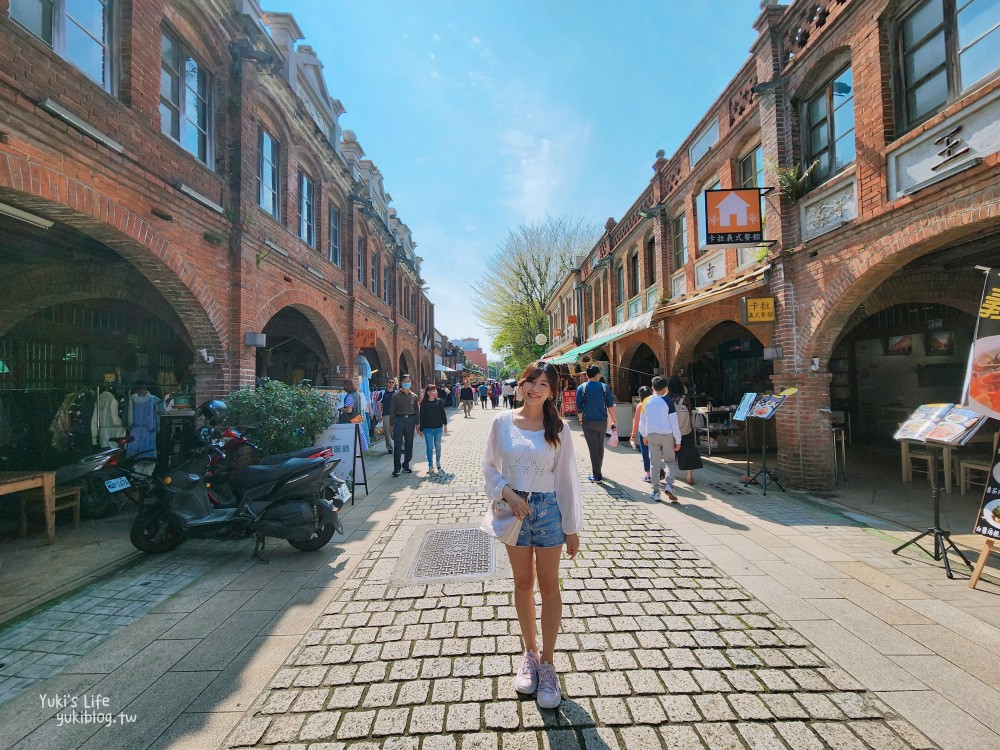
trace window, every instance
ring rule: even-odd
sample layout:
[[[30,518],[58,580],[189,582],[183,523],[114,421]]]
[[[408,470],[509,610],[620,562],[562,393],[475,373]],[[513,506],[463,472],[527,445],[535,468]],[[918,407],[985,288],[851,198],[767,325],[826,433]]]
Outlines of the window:
[[[623,304],[626,299],[625,270],[623,264],[618,264],[616,271],[616,280],[618,300],[619,304]]]
[[[645,288],[653,286],[656,282],[656,251],[655,236],[651,236],[646,240],[644,261],[645,267]]]
[[[359,237],[357,241],[357,255],[356,259],[357,279],[359,283],[363,285],[365,284],[366,252],[365,238]]]
[[[683,213],[673,219],[671,223],[672,241],[672,248],[673,270],[678,271],[686,266],[688,258],[686,244],[686,226],[685,215]]]
[[[340,212],[336,207],[331,205],[329,212],[329,240],[328,257],[330,262],[338,266],[341,266],[341,243]]]
[[[382,299],[386,304],[390,304],[390,280],[389,265],[387,263],[382,272]]]
[[[908,126],[919,122],[1000,69],[1000,5],[994,0],[925,0],[916,4],[900,21],[897,28],[897,45],[901,82],[903,119]]]
[[[111,15],[110,0],[11,0],[9,12],[11,17],[30,32],[52,47],[55,52],[67,60],[107,90],[111,89],[110,61]]]
[[[705,221],[707,214],[706,200],[705,191],[718,189],[722,186],[719,180],[716,180],[710,184],[705,186],[697,198],[698,209],[697,216],[697,228],[698,254],[707,246],[707,229]]]
[[[299,176],[299,238],[311,246],[315,248],[316,238],[315,215],[315,199],[313,182],[305,173],[300,171]]]
[[[629,257],[628,268],[629,298],[638,294],[640,290],[639,285],[639,263],[638,250],[636,248]]]
[[[762,146],[759,145],[740,160],[739,168],[740,170],[740,181],[741,187],[745,189],[760,188],[764,188],[764,159]],[[764,201],[760,202],[762,218],[763,220],[764,206]]]
[[[812,177],[818,183],[855,161],[855,135],[852,69],[847,67],[825,85],[806,105],[806,136],[805,141],[808,152],[807,163],[817,162]]]
[[[373,252],[371,258],[370,281],[370,289],[373,295],[378,296],[379,292],[378,286],[379,284],[379,258],[378,254]]]
[[[183,148],[204,163],[208,164],[210,155],[209,121],[210,107],[210,91],[209,76],[183,45],[170,32],[162,31],[161,36],[160,112],[161,132],[181,144]]]
[[[698,136],[689,148],[689,163],[691,168],[707,154],[711,147],[717,143],[719,135],[718,119],[714,119]]]
[[[260,207],[275,218],[280,218],[279,173],[279,143],[264,129],[260,127],[258,138],[258,155],[259,167],[258,171],[259,193],[259,203]]]

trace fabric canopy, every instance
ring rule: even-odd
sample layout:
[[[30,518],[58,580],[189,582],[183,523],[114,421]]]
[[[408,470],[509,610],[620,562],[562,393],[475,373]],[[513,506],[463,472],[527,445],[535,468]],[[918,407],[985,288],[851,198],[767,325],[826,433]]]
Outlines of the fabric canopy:
[[[614,340],[625,336],[636,331],[648,328],[651,322],[653,313],[651,311],[626,321],[610,328],[599,336],[563,354],[548,360],[551,364],[557,365],[575,362],[579,356]]]
[[[458,372],[454,369],[442,364],[435,364],[435,371],[440,372]]]

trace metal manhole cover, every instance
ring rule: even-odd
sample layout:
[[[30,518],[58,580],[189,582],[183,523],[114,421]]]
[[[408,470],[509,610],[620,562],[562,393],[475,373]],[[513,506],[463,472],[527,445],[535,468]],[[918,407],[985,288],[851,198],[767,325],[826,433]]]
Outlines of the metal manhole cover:
[[[415,579],[440,578],[462,576],[492,576],[495,572],[495,559],[493,539],[476,528],[464,528],[429,531],[424,537],[410,576]]]
[[[725,494],[734,495],[747,495],[756,494],[741,486],[710,482],[705,484],[706,486]]]

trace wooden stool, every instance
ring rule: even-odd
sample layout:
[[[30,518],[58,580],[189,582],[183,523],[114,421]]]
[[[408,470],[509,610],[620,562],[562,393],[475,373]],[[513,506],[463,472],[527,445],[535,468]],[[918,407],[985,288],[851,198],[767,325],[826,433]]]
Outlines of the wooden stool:
[[[79,486],[73,487],[68,486],[64,487],[56,487],[55,494],[55,512],[65,509],[73,509],[74,528],[79,528],[80,522],[80,500],[81,490]],[[20,494],[19,504],[20,514],[20,535],[23,539],[27,534],[27,513],[33,510],[44,513],[43,504],[43,493],[39,490],[28,490]],[[29,508],[28,503],[38,503],[38,508]]]

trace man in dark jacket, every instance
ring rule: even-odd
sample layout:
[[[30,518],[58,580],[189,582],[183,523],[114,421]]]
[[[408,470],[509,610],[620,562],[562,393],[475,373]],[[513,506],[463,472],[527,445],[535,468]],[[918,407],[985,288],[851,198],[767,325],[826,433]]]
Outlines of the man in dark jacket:
[[[397,477],[401,470],[411,474],[410,462],[412,457],[413,442],[418,402],[418,397],[412,390],[412,378],[408,375],[402,375],[401,380],[402,389],[395,393],[392,398],[389,411],[389,424],[393,431],[394,453],[394,470],[392,476]]]
[[[585,371],[589,379],[577,388],[576,402],[580,421],[583,427],[584,436],[588,446],[593,473],[587,479],[596,482],[603,481],[602,468],[605,449],[605,434],[609,419],[609,410],[615,406],[615,398],[609,386],[600,381],[601,370],[599,366],[591,364]]]

